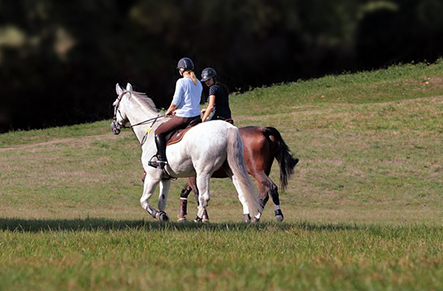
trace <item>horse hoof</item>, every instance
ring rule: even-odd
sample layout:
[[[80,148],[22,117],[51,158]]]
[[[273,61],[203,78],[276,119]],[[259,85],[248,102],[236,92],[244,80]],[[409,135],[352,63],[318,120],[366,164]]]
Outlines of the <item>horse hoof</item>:
[[[205,213],[202,218],[202,222],[204,223],[208,223],[209,221],[209,216]]]
[[[244,214],[243,217],[244,222],[247,223],[251,222],[251,218],[249,214]]]
[[[202,218],[201,218],[198,216],[196,216],[194,220],[195,223],[201,223],[203,221]]]
[[[162,222],[168,222],[169,220],[169,218],[165,212],[159,212],[158,216],[158,220]]]
[[[282,211],[279,209],[280,210],[275,210],[275,217],[278,222],[283,222],[284,218]]]
[[[177,222],[182,223],[186,222],[187,221],[185,217],[180,217],[182,218],[178,218]]]
[[[254,216],[251,222],[253,224],[255,224],[259,222],[261,220],[255,217]]]

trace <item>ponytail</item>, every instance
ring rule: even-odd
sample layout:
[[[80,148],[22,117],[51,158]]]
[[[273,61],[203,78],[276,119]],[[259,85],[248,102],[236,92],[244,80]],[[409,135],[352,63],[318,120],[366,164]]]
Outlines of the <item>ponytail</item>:
[[[195,86],[196,85],[197,85],[198,80],[197,79],[195,74],[194,71],[189,71],[190,75],[191,78]]]

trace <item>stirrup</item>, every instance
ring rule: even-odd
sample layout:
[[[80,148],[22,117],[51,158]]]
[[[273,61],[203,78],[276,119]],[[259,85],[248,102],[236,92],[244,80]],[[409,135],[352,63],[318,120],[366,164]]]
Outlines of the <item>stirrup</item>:
[[[157,168],[159,167],[163,170],[167,164],[167,161],[163,161],[159,160],[157,155],[155,155],[148,161],[148,165],[152,167]],[[158,161],[153,160],[155,157],[157,160]]]
[[[152,167],[156,168],[160,165],[155,161],[150,161],[149,160],[148,165]]]
[[[156,168],[160,165],[155,161],[152,160],[155,158],[157,158],[158,159],[156,155],[154,155],[154,157],[153,155],[149,161],[148,160],[148,165],[152,167]]]

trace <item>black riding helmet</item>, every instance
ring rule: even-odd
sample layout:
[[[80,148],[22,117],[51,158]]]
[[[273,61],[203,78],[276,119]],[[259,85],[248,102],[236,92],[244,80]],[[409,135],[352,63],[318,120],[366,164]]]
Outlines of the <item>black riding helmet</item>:
[[[207,68],[206,68],[202,71],[201,76],[202,77],[201,82],[204,82],[212,78],[217,76],[217,72],[213,68],[209,67]]]
[[[194,70],[194,65],[193,61],[189,58],[187,57],[185,57],[180,59],[177,65],[177,69],[182,69],[182,67],[185,71],[190,70]]]

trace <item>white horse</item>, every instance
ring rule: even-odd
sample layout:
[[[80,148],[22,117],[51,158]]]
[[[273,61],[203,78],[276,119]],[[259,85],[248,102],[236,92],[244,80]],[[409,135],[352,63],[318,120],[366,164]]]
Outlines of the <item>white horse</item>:
[[[170,219],[165,212],[167,197],[170,186],[170,178],[196,176],[199,193],[199,203],[197,216],[201,219],[210,199],[209,182],[213,172],[223,166],[229,174],[238,193],[239,199],[243,206],[244,213],[259,218],[262,211],[259,201],[247,172],[244,160],[242,141],[237,127],[223,121],[212,121],[199,124],[188,131],[180,142],[167,146],[166,153],[168,161],[165,171],[149,166],[148,162],[156,152],[154,137],[155,128],[168,120],[160,115],[152,100],[143,93],[133,91],[132,86],[128,83],[125,90],[116,84],[117,99],[114,103],[114,117],[111,126],[114,134],[119,134],[122,128],[129,122],[141,145],[142,151],[141,161],[146,174],[144,185],[143,194],[140,200],[141,206],[151,215],[162,222]],[[158,205],[159,210],[154,209],[149,203],[150,198],[159,183],[160,189]]]

